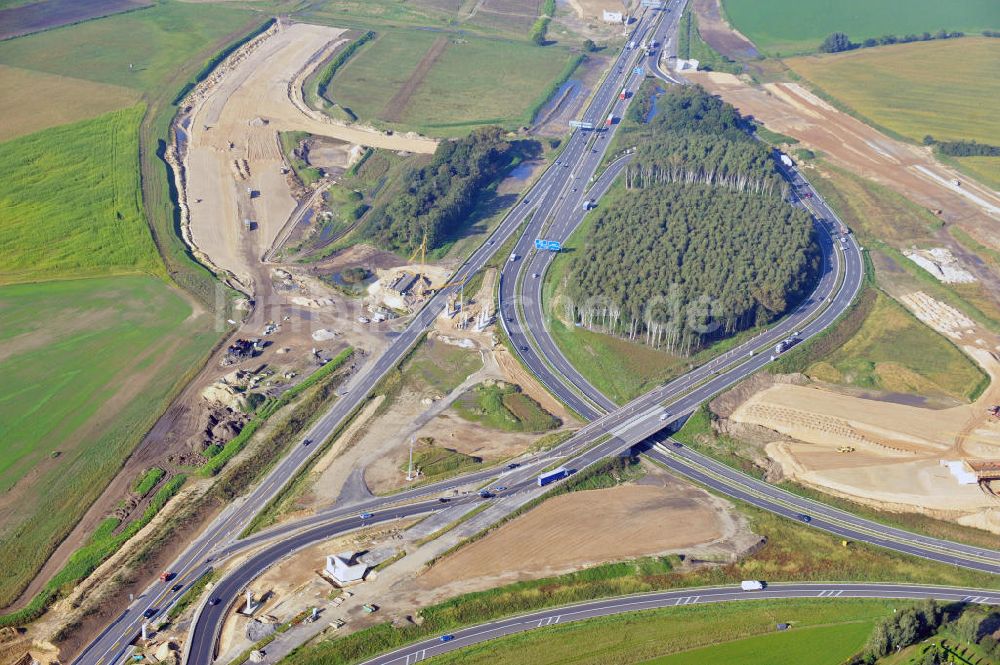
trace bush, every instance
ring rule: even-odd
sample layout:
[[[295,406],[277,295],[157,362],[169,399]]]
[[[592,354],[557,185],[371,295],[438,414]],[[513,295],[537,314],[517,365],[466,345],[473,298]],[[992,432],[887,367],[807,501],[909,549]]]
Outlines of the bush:
[[[835,32],[826,37],[819,49],[823,53],[835,53],[849,50],[855,47],[850,41],[847,35],[842,32]]]

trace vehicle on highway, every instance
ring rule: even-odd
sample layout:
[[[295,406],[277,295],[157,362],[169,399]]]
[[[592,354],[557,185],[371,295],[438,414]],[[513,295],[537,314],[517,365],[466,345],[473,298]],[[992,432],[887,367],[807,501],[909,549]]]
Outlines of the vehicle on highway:
[[[494,493],[495,492],[501,492],[507,490],[507,486],[497,486],[493,488]]]
[[[303,446],[309,446],[312,441],[311,439],[307,438],[303,440]]]
[[[517,260],[518,256],[516,253],[512,253],[510,256],[510,262],[514,262]]]
[[[800,514],[799,517],[800,520],[806,523],[810,523],[812,519],[811,516],[804,514]]]
[[[668,412],[665,412],[660,415],[659,420],[662,421],[666,421],[672,415]]]
[[[438,500],[438,502],[443,503],[447,503],[451,500],[449,498],[443,497],[439,497]]]
[[[765,582],[756,580],[745,580],[741,582],[741,589],[744,591],[759,591],[764,589],[766,585]]]
[[[167,582],[172,579],[176,575],[170,571],[165,571],[160,574],[159,578],[160,582]]]
[[[210,605],[214,606],[218,605],[221,601],[221,599],[217,597],[215,597],[210,600]]]
[[[148,619],[153,618],[158,612],[157,608],[150,607],[143,611],[143,616]]]
[[[453,640],[454,640],[454,635],[448,634],[444,634],[446,635],[443,635],[439,638],[441,642],[449,642]]]
[[[183,585],[181,584],[175,584],[171,589],[172,592],[175,593],[179,592],[183,587]]]
[[[373,517],[373,514],[369,512],[362,512],[359,517],[363,520],[369,519]]]
[[[541,487],[566,477],[569,475],[569,469],[565,467],[559,467],[555,469],[541,474],[537,478],[537,485]]]
[[[520,467],[520,463],[511,463],[507,465],[507,469],[512,470]]]
[[[533,273],[533,278],[535,278],[535,279],[539,278],[539,273]]]

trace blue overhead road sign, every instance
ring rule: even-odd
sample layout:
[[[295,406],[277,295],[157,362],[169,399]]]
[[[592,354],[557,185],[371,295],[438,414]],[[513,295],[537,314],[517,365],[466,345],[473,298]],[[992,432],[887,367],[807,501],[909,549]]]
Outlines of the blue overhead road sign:
[[[557,252],[561,251],[561,243],[557,241],[537,239],[534,241],[535,249],[540,250]]]

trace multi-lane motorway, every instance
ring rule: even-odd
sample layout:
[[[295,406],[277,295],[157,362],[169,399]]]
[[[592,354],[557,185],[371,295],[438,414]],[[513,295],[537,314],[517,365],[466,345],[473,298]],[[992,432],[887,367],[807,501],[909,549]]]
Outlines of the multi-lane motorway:
[[[660,416],[666,407],[674,417],[691,411],[701,402],[769,363],[769,348],[794,329],[804,339],[824,329],[847,307],[860,287],[863,271],[862,255],[852,239],[840,250],[833,215],[816,195],[809,201],[816,216],[825,262],[815,291],[779,324],[759,337],[622,407],[616,406],[585,381],[562,356],[545,330],[540,287],[550,256],[531,250],[535,238],[565,239],[581,221],[583,200],[600,198],[629,158],[619,158],[591,183],[617,128],[613,124],[606,132],[573,132],[554,166],[549,167],[487,240],[456,273],[453,280],[466,279],[482,268],[498,247],[524,225],[512,261],[506,261],[501,275],[500,320],[526,365],[567,404],[591,421],[572,438],[531,465],[508,474],[504,482],[513,490],[527,486],[539,468],[552,460],[572,458],[573,467],[581,468],[651,438],[667,424]],[[201,605],[189,641],[186,662],[201,664],[213,661],[215,643],[226,610],[251,580],[290,552],[360,526],[441,509],[436,497],[443,491],[496,476],[494,469],[345,508],[338,508],[240,540],[237,535],[314,453],[314,446],[300,445],[284,458],[248,496],[228,507],[169,567],[179,575],[167,585],[154,583],[73,662],[100,665],[121,661],[147,615],[161,614],[197,577],[221,559],[255,545],[261,548],[222,579],[209,595],[222,601]],[[668,442],[665,448],[654,447],[648,453],[671,468],[729,494],[783,514],[816,516],[811,525],[921,556],[1000,573],[998,553],[922,537],[878,525],[783,492]],[[394,368],[443,309],[457,285],[436,294],[382,355],[368,360],[348,384],[341,398],[302,439],[323,442],[350,418],[384,374]],[[639,51],[625,48],[592,98],[582,120],[599,127],[607,116],[621,117],[628,103],[618,100],[620,90],[635,91],[643,75],[633,69],[656,64]],[[662,44],[675,26],[684,0],[673,0],[669,12],[655,12],[643,18],[634,31],[638,41],[653,35]],[[800,188],[809,187],[795,171],[790,174]],[[358,514],[364,510],[373,514],[363,523]],[[653,72],[669,81],[656,67]]]
[[[299,445],[274,467],[253,491],[227,508],[184,552],[169,568],[178,575],[170,584],[183,586],[192,582],[212,559],[214,553],[232,543],[261,508],[266,505],[310,458],[314,450],[313,446]],[[302,440],[323,441],[330,437],[359,407],[381,378],[399,362],[444,309],[448,299],[459,287],[453,286],[436,293],[384,353],[368,361],[348,383],[341,399],[303,436]],[[510,237],[529,219],[543,219],[570,187],[568,175],[571,170],[561,165],[578,162],[586,147],[590,135],[575,131],[560,156],[560,164],[546,170],[523,200],[504,219],[486,242],[475,251],[453,276],[452,281],[459,282],[470,277],[484,267],[497,248]],[[131,604],[128,609],[95,639],[73,662],[83,665],[101,665],[120,661],[147,618],[160,612],[182,591],[173,592],[159,583],[152,585]],[[618,56],[609,74],[599,87],[588,106],[585,117],[599,125],[632,72],[630,68],[640,56],[637,50],[624,49]],[[640,21],[636,31],[644,32],[659,16],[655,14]]]
[[[428,658],[490,640],[531,630],[622,613],[723,602],[805,598],[832,599],[865,598],[912,600],[932,598],[941,602],[963,602],[995,605],[1000,604],[1000,592],[971,589],[915,585],[813,583],[809,584],[773,584],[761,591],[745,592],[735,587],[701,587],[616,597],[547,609],[468,627],[450,634],[448,638],[436,636],[365,661],[363,665],[412,665]]]

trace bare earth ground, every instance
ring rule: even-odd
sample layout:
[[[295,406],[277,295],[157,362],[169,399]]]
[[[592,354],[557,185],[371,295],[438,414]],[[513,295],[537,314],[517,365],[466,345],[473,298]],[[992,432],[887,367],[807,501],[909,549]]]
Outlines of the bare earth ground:
[[[414,152],[432,152],[437,145],[434,141],[402,135],[387,136],[379,132],[322,121],[295,103],[301,96],[293,82],[314,55],[326,52],[336,42],[342,40],[343,30],[303,24],[280,27],[233,67],[194,104],[189,129],[189,145],[185,161],[188,186],[186,198],[190,213],[190,226],[193,243],[218,266],[234,273],[245,284],[253,284],[254,267],[261,255],[269,248],[295,207],[285,175],[281,172],[284,164],[276,136],[279,131],[300,130],[353,143]],[[244,230],[243,219],[253,219],[257,227],[249,233]],[[260,194],[247,195],[248,188]]]
[[[649,484],[627,485],[601,490],[574,492],[553,498],[436,564],[417,579],[417,588],[445,597],[515,581],[552,576],[607,562],[649,555],[721,549],[732,555],[735,550],[724,544],[744,528],[727,510],[724,502],[697,488],[664,475],[657,475]]]
[[[995,354],[979,346],[964,346],[964,350],[991,374],[992,383],[976,403],[944,409],[931,409],[845,395],[819,386],[776,384],[756,393],[735,409],[730,419],[737,423],[762,427],[792,438],[766,444],[766,453],[780,465],[784,474],[808,485],[882,508],[922,512],[1000,533],[1000,501],[976,485],[960,485],[941,461],[1000,458],[1000,422],[987,416],[986,407],[1000,402],[1000,365]],[[837,452],[840,447],[854,448],[849,452]]]
[[[690,73],[688,77],[733,105],[745,115],[751,115],[772,130],[798,139],[805,147],[822,152],[835,164],[865,178],[869,178],[932,210],[942,210],[942,219],[960,226],[985,245],[1000,249],[1000,234],[995,232],[1000,218],[1000,195],[936,161],[929,148],[914,146],[892,139],[826,103],[797,83],[770,83],[754,88],[739,78],[728,74],[713,72]],[[960,187],[953,184],[954,179],[963,182]]]
[[[137,103],[139,96],[137,92],[124,87],[3,65],[0,65],[0,90],[4,91],[0,99],[0,142],[40,130],[89,118]]]
[[[745,36],[727,23],[723,17],[720,5],[720,0],[693,0],[692,8],[697,16],[699,32],[704,41],[721,54],[734,60],[739,60],[759,57],[759,53],[753,43]]]
[[[513,579],[531,579],[604,562],[681,551],[693,556],[725,558],[736,556],[759,541],[739,515],[733,516],[726,502],[652,467],[638,485],[569,494],[547,502],[488,536],[427,568],[429,562],[497,517],[478,516],[428,543],[421,538],[457,518],[468,507],[455,507],[456,512],[434,516],[409,528],[406,522],[309,547],[278,565],[250,587],[258,594],[272,592],[260,612],[285,621],[311,606],[320,608],[320,622],[293,629],[267,647],[269,662],[275,662],[297,645],[323,631],[328,638],[386,621],[405,622],[418,615],[420,608],[460,594],[485,589]],[[351,594],[339,607],[330,600],[337,592],[314,572],[322,566],[323,556],[345,550],[372,551],[380,559],[405,550],[406,556],[379,572],[370,571],[363,583],[348,587]],[[250,645],[244,634],[245,618],[231,618],[224,637],[223,663]],[[373,615],[364,614],[362,603],[375,603],[381,609]],[[326,627],[333,619],[347,621],[338,632]],[[484,558],[473,555],[489,548]],[[435,579],[447,580],[447,584],[434,584]]]

